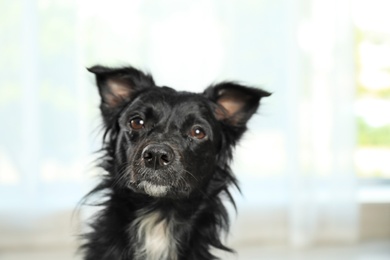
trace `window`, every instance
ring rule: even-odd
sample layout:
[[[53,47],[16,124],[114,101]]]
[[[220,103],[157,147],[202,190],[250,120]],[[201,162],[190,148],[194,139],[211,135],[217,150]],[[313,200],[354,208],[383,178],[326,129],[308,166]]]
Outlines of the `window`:
[[[390,180],[390,109],[390,26],[390,17],[387,12],[388,8],[388,1],[374,1],[362,0],[354,2],[354,20],[356,28],[357,54],[357,80],[356,121],[358,129],[358,136],[357,149],[355,157],[355,162],[358,176],[364,179],[373,178],[384,180]]]

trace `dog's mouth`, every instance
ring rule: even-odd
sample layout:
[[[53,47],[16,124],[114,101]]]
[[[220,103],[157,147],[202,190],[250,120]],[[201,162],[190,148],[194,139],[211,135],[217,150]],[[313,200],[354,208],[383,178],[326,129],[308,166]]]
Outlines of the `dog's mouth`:
[[[149,181],[143,180],[137,184],[137,189],[144,191],[147,194],[154,197],[163,197],[167,195],[168,193],[172,188],[173,187],[168,185],[156,184],[154,183]]]
[[[191,190],[191,184],[183,177],[183,173],[181,171],[177,172],[163,171],[159,170],[159,171],[148,170],[144,168],[141,174],[133,173],[132,182],[130,182],[131,188],[137,192],[146,194],[153,197],[167,197],[178,198],[184,196],[188,196]]]

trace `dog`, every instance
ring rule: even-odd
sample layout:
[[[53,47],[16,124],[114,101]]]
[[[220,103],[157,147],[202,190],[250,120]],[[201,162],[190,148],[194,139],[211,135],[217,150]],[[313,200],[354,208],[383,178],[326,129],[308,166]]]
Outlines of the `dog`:
[[[210,86],[202,93],[180,92],[166,86],[157,86],[151,75],[132,67],[111,68],[98,65],[87,69],[94,74],[101,99],[100,107],[105,131],[103,138],[103,155],[99,162],[105,172],[99,185],[90,192],[87,197],[102,193],[104,198],[99,205],[103,207],[90,223],[90,231],[83,235],[83,243],[80,247],[86,260],[201,260],[219,259],[212,253],[212,249],[235,252],[221,241],[220,234],[229,231],[229,217],[223,201],[228,200],[235,206],[229,187],[239,187],[237,180],[229,166],[233,149],[247,128],[247,122],[257,110],[262,98],[270,96],[267,91],[233,82],[223,82]]]

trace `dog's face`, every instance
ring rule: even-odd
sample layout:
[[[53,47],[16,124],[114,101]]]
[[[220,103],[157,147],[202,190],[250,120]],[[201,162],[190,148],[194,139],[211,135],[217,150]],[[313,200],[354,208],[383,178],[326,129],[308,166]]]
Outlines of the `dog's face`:
[[[128,166],[126,172],[129,184],[133,189],[153,196],[180,195],[185,195],[201,185],[211,176],[215,161],[215,155],[220,143],[220,129],[214,117],[210,108],[205,100],[192,94],[179,93],[171,89],[155,87],[137,96],[122,112],[119,119],[120,134],[118,140],[118,145],[123,153],[123,159]]]
[[[129,188],[138,193],[144,193],[154,197],[163,197],[178,198],[187,197],[206,188],[221,160],[229,160],[229,152],[231,148],[245,130],[246,122],[256,110],[262,97],[270,95],[266,92],[258,89],[245,87],[234,83],[223,83],[209,88],[202,94],[179,92],[167,87],[157,87],[151,77],[133,68],[112,69],[96,66],[88,70],[96,74],[97,82],[102,99],[101,108],[106,126],[113,137],[112,141],[114,158],[117,176],[113,176],[122,188]]]

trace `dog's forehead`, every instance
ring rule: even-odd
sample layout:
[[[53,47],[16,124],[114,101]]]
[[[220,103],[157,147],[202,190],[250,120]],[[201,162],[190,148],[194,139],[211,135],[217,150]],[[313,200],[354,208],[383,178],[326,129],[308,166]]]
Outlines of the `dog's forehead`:
[[[202,95],[197,93],[178,91],[169,88],[163,87],[165,88],[157,88],[151,91],[145,93],[139,97],[142,104],[148,104],[153,106],[158,110],[162,109],[166,110],[170,110],[180,114],[191,112],[192,113],[196,112],[205,113],[209,112],[210,103],[207,98]]]

